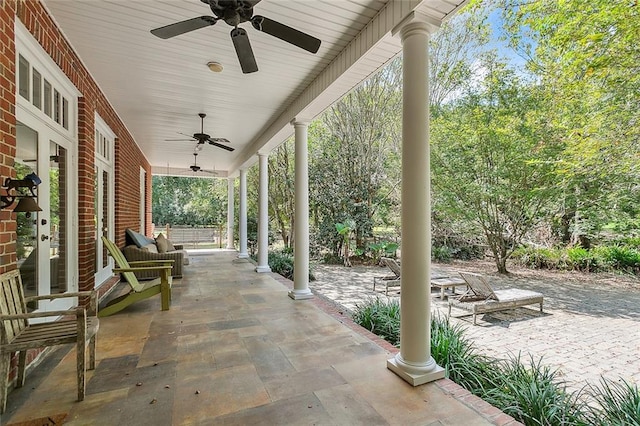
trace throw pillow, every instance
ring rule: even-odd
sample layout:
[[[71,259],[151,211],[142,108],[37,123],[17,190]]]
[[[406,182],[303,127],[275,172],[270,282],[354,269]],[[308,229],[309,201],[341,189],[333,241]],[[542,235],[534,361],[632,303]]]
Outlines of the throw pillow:
[[[167,239],[166,241],[167,245],[167,251],[169,252],[174,251],[176,250],[173,244],[170,240]]]
[[[155,240],[157,248],[159,253],[164,253],[168,251],[169,251],[168,242],[170,241],[166,239],[162,233],[161,232]]]
[[[131,229],[127,228],[126,231],[126,235],[128,243],[135,244],[139,249],[149,244],[155,244],[155,240],[151,238],[145,236]]]
[[[147,251],[151,253],[158,253],[158,251],[157,247],[155,243],[151,243],[140,248],[143,250]]]

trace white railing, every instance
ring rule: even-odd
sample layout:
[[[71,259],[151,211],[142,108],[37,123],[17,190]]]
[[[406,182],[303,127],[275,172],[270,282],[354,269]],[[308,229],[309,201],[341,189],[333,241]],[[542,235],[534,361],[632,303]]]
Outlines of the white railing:
[[[156,227],[154,234],[164,233],[167,238],[174,244],[179,244],[183,245],[185,249],[221,248],[226,246],[226,227],[184,227],[172,226],[167,226],[163,227]]]

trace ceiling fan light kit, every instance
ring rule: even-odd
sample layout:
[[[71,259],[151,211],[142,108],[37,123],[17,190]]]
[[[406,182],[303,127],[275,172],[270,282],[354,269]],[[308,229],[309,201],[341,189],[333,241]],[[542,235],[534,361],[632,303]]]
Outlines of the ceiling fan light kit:
[[[242,70],[245,74],[259,71],[246,30],[237,26],[250,20],[252,26],[257,30],[268,34],[300,48],[314,54],[318,51],[321,44],[320,40],[310,35],[283,24],[260,15],[253,15],[253,8],[261,0],[200,0],[208,5],[215,16],[202,16],[178,22],[151,30],[152,34],[163,39],[171,38],[185,33],[216,24],[218,20],[222,20],[233,28],[230,34]],[[220,64],[220,71],[215,71],[209,66],[211,62],[206,65],[214,72],[219,72],[223,69]]]
[[[223,71],[223,66],[221,63],[214,61],[210,61],[206,64],[208,68],[208,69],[213,72],[218,73]]]

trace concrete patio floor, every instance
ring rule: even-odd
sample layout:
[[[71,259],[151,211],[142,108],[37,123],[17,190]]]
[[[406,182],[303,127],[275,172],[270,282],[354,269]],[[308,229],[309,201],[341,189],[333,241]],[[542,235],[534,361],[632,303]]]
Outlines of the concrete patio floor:
[[[233,251],[216,251],[206,255],[192,256],[183,279],[174,282],[171,311],[160,311],[160,297],[144,300],[115,315],[101,319],[97,353],[97,368],[87,375],[87,396],[83,402],[76,402],[75,348],[67,346],[57,350],[28,375],[25,387],[10,392],[7,411],[0,420],[0,424],[54,424],[34,419],[51,418],[72,425],[208,425],[212,424],[319,425],[414,425],[514,425],[515,421],[446,379],[413,388],[386,368],[386,360],[395,354],[394,348],[352,323],[340,308],[321,297],[295,302],[286,295],[292,283],[273,273],[257,274],[249,261],[237,259]]]
[[[560,371],[558,377],[572,390],[578,390],[589,384],[598,385],[601,376],[611,380],[622,378],[631,383],[640,383],[640,280],[636,277],[603,273],[593,274],[563,272],[535,271],[513,267],[511,275],[506,276],[495,273],[495,265],[489,262],[462,262],[451,264],[435,264],[431,267],[434,273],[458,277],[458,271],[465,270],[484,274],[496,289],[513,287],[537,291],[544,295],[544,313],[540,314],[537,305],[478,316],[478,325],[473,327],[470,315],[465,317],[465,311],[453,309],[454,322],[464,325],[467,334],[480,352],[499,358],[520,355],[523,362],[529,363],[529,353],[535,360],[542,359],[542,363]],[[385,268],[366,266],[346,268],[340,266],[318,265],[313,269],[317,279],[309,284],[312,291],[322,294],[350,309],[369,298],[387,296],[372,291],[373,277],[386,275],[390,272]],[[447,314],[447,301],[441,301],[436,290],[432,290],[432,311],[443,315]],[[398,288],[389,297],[399,298]]]

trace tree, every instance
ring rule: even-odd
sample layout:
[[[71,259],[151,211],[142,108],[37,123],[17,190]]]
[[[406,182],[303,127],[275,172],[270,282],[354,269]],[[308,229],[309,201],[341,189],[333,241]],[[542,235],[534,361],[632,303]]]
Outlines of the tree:
[[[166,176],[152,176],[152,214],[154,223],[161,225],[167,224],[178,225],[215,225],[220,226],[226,222],[227,200],[226,181],[218,179],[190,178]]]
[[[355,220],[356,247],[365,249],[366,239],[372,236],[374,224],[378,217],[389,213],[388,205],[399,180],[399,169],[389,167],[390,162],[396,162],[399,142],[401,101],[400,78],[400,62],[397,60],[356,88],[322,115],[321,122],[310,133],[316,137],[310,147],[310,176],[311,206],[320,241],[338,256],[342,240],[336,236],[335,223],[342,223],[349,218]]]
[[[269,158],[269,175],[270,179],[269,190],[269,199],[270,219],[274,222],[282,240],[285,248],[294,248],[294,243],[293,236],[295,208],[295,190],[294,185],[295,177],[294,164],[295,156],[293,139],[290,138],[273,151]]]
[[[463,90],[465,85],[479,70],[479,64],[475,59],[484,51],[489,40],[489,28],[486,22],[488,8],[480,2],[474,2],[457,14],[450,20],[442,24],[441,28],[431,38],[429,46],[430,70],[430,100],[431,108],[436,111],[448,100],[450,100]]]
[[[489,57],[484,60],[485,78],[477,83],[470,83],[463,96],[446,105],[432,127],[432,167],[434,189],[445,210],[451,215],[473,221],[484,236],[500,273],[507,273],[506,261],[525,235],[543,216],[544,210],[554,191],[554,169],[559,147],[549,132],[539,101],[539,89],[535,84],[522,82],[514,72],[495,59]]]
[[[636,2],[616,0],[597,0],[586,2],[578,0],[555,1],[543,0],[513,4],[509,1],[502,1],[509,42],[528,59],[528,67],[537,74],[548,94],[550,117],[566,145],[558,172],[558,184],[564,189],[556,213],[557,233],[564,242],[588,246],[590,239],[609,223],[636,221],[636,229],[640,227],[638,221],[640,191],[635,182],[639,182],[640,124],[639,100],[640,86],[640,46],[637,41],[640,36],[640,8]]]

